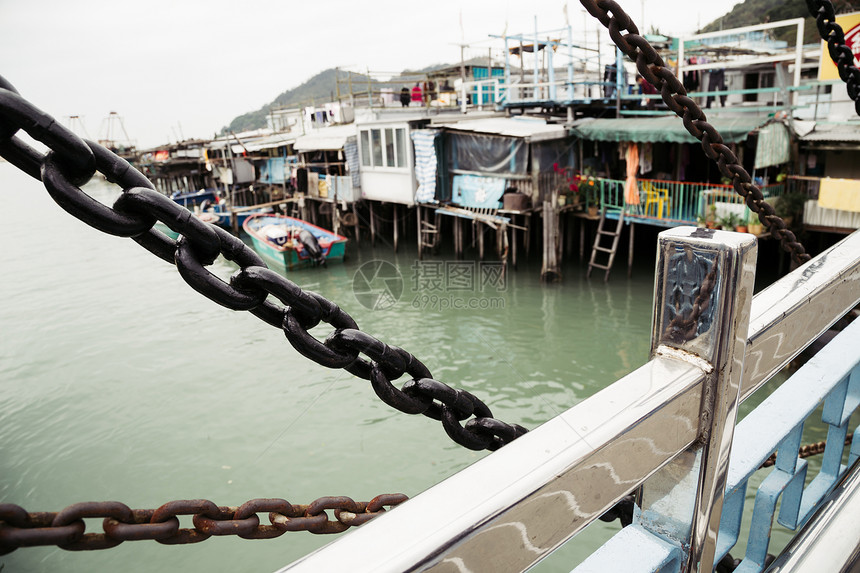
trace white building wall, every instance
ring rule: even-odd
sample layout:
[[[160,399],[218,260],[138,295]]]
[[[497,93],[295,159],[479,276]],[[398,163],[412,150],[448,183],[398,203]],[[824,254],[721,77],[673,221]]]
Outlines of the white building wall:
[[[414,176],[411,171],[405,172],[385,172],[363,171],[361,175],[362,185],[362,198],[370,200],[389,202],[408,205],[414,204],[414,199],[417,186]]]

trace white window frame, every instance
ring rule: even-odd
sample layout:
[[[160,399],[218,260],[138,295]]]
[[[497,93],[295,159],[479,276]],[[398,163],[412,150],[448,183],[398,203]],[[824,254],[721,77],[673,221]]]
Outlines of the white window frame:
[[[410,170],[409,148],[408,150],[409,132],[407,126],[389,126],[381,125],[377,127],[368,127],[359,129],[360,160],[362,169],[380,171],[402,172]],[[381,148],[381,164],[376,163],[373,150],[374,131],[378,131]],[[389,130],[393,138],[393,155],[394,165],[390,165],[387,157],[388,133]],[[403,146],[402,153],[398,153],[398,131],[402,131],[401,141]],[[398,161],[401,155],[405,163],[399,166]],[[365,149],[365,139],[368,145]],[[365,163],[366,158],[370,163]]]

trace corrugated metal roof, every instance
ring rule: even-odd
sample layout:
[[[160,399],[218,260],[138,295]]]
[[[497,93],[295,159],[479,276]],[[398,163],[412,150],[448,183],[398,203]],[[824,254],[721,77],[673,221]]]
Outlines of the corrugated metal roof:
[[[250,152],[252,152],[267,149],[275,148],[293,143],[297,137],[286,134],[275,134],[269,136],[252,139],[242,139],[245,148]]]
[[[832,124],[816,122],[814,129],[810,132],[800,137],[800,140],[806,142],[848,142],[855,143],[860,142],[860,124],[854,123],[846,123]]]
[[[347,139],[351,136],[356,136],[356,127],[353,123],[348,125],[334,126],[323,128],[297,138],[294,145],[294,149],[298,151],[321,150],[337,150],[342,149]]]
[[[522,138],[532,141],[550,140],[563,138],[568,135],[568,130],[560,124],[548,124],[543,120],[524,118],[512,118],[496,117],[492,118],[475,119],[456,122],[434,124],[433,127],[440,127],[452,130],[465,131]]]
[[[612,141],[691,143],[699,142],[685,128],[680,118],[673,116],[638,118],[594,119],[579,120],[573,124],[572,130],[575,135],[590,141]],[[707,120],[719,131],[725,143],[737,143],[745,140],[748,134],[769,121],[768,117],[744,117],[726,118],[714,117]]]

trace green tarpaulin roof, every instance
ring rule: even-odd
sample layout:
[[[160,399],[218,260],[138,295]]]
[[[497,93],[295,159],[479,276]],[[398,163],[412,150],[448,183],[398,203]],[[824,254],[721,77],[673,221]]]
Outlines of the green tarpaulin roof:
[[[615,141],[689,143],[696,143],[698,140],[688,133],[679,117],[673,115],[661,117],[579,120],[572,125],[572,133],[583,139],[593,141]],[[722,136],[725,143],[735,143],[744,141],[750,132],[765,124],[770,119],[765,117],[746,117],[724,118],[713,117],[708,120]]]

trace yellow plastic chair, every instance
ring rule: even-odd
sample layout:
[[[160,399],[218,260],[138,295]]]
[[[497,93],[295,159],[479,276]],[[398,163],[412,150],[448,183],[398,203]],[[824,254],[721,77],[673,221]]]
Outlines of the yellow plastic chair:
[[[643,192],[645,193],[644,212],[645,216],[651,216],[651,211],[653,207],[655,217],[662,219],[665,207],[667,216],[671,213],[671,200],[669,196],[669,192],[667,188],[657,188],[652,181],[642,180],[641,183]]]

